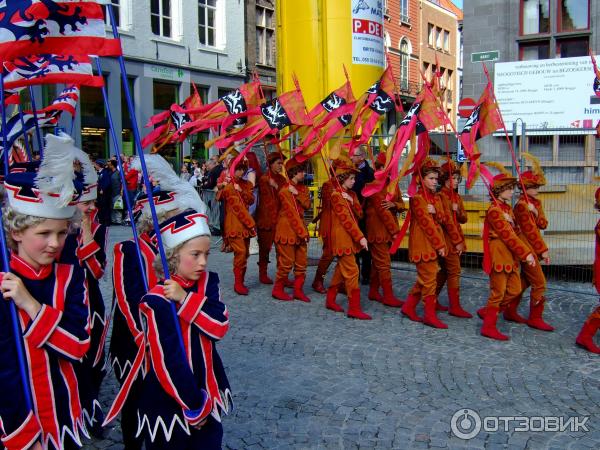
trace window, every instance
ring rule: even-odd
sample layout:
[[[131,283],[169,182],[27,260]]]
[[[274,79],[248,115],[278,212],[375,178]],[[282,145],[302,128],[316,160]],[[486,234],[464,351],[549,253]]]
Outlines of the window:
[[[116,24],[117,28],[121,26],[121,19],[120,21],[121,9],[120,0],[111,0],[111,7]],[[106,8],[106,6],[102,6],[103,12],[104,12],[105,22],[108,25],[110,25],[110,21],[109,14]]]
[[[199,41],[201,45],[216,47],[216,27],[217,5],[217,0],[198,0],[198,13],[199,35]]]
[[[156,114],[169,109],[172,104],[179,103],[179,85],[155,80],[153,82],[153,100],[154,108],[153,113]],[[172,144],[170,143],[161,148],[161,153],[163,156],[172,157],[176,156],[178,144]]]
[[[434,35],[435,31],[435,27],[430,23],[428,25],[428,45],[431,47],[435,46],[434,45],[435,39]]]
[[[401,90],[408,91],[409,89],[409,72],[408,74],[409,66],[409,52],[410,54],[409,44],[407,40],[403,38],[400,44],[400,86]]]
[[[523,35],[546,33],[550,32],[550,4],[549,0],[522,0],[521,9],[522,14],[521,21],[521,30]]]
[[[449,52],[449,31],[445,30],[443,32],[443,50],[447,52]]]
[[[557,57],[559,54],[561,58],[576,57],[587,56],[589,51],[589,41],[587,37],[583,38],[571,39],[566,39],[557,41]]]
[[[407,0],[400,0],[400,21],[406,23],[410,23],[409,12],[409,1]]]
[[[151,0],[151,25],[152,33],[156,35],[171,38],[172,36],[172,25],[171,4],[171,0]]]
[[[436,27],[436,48],[441,49],[442,49],[442,35],[443,37],[442,29],[438,27]]]
[[[526,61],[544,59],[550,59],[550,47],[548,41],[533,43],[521,44],[519,49],[520,53],[520,61]]]
[[[559,31],[571,31],[589,29],[589,19],[590,5],[589,0],[559,0],[558,23],[558,27]]]
[[[257,63],[270,66],[275,66],[275,45],[274,41],[275,37],[274,20],[273,21],[274,10],[264,6],[256,5],[256,45]]]

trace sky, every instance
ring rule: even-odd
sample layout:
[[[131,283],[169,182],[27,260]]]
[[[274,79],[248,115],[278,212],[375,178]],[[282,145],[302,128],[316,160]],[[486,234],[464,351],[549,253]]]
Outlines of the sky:
[[[463,0],[453,0],[453,3],[457,6],[462,9],[463,7]]]

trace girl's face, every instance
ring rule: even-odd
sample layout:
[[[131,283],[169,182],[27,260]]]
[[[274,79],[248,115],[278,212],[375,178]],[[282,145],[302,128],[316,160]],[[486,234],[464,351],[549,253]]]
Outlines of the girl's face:
[[[535,186],[536,187],[531,187],[526,189],[526,192],[527,196],[535,198],[537,198],[539,194],[539,187]]]
[[[423,183],[426,189],[427,189],[433,192],[436,190],[438,183],[438,173],[436,172],[429,172],[423,179]]]
[[[343,188],[347,190],[351,190],[353,187],[354,186],[356,177],[355,174],[351,174],[344,182],[342,186]]]
[[[275,173],[281,173],[283,168],[283,161],[280,159],[278,159],[272,163],[271,166],[271,170]]]
[[[461,178],[459,174],[453,174],[452,177],[452,182],[450,179],[446,180],[445,185],[446,188],[456,188],[459,184],[461,180]]]
[[[302,171],[297,173],[294,178],[297,183],[301,183],[304,180],[305,176],[305,172],[304,170]]]
[[[177,270],[177,274],[188,280],[198,280],[206,268],[210,251],[210,238],[207,236],[200,236],[187,241],[181,248],[178,254],[179,258],[179,262]]]
[[[68,231],[69,222],[65,219],[46,219],[45,221],[35,226],[30,227],[22,231],[12,231],[11,235],[18,247],[17,254],[33,267],[37,270],[42,266],[53,263],[59,256],[64,246]]]
[[[81,202],[77,203],[77,207],[80,212],[85,215],[89,214],[96,209],[95,202],[94,200],[88,200],[90,201]]]
[[[514,187],[510,187],[502,191],[499,195],[499,199],[505,202],[505,203],[509,203],[512,199],[514,192]]]

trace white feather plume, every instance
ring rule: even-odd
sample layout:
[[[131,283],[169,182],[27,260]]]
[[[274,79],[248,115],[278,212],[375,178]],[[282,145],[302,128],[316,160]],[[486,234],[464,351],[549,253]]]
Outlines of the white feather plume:
[[[85,185],[93,185],[97,184],[98,180],[98,174],[95,169],[88,155],[82,150],[74,146],[73,147],[73,159],[78,160],[81,164],[84,181]]]
[[[75,175],[73,168],[74,141],[70,136],[64,133],[60,133],[58,137],[50,133],[45,136],[46,143],[41,164],[36,177],[35,183],[39,190],[47,194],[56,194],[59,196],[57,202],[57,206],[67,206],[73,199],[74,190],[73,180]]]
[[[180,179],[174,171],[169,163],[161,156],[157,154],[144,155],[145,162],[150,176],[160,187],[161,191],[168,191],[175,192],[176,196],[176,202],[181,210],[189,209],[193,209],[201,213],[206,213],[207,209],[206,205],[201,199],[199,194],[195,188],[189,183]],[[141,171],[141,162],[137,155],[132,164],[133,169]]]

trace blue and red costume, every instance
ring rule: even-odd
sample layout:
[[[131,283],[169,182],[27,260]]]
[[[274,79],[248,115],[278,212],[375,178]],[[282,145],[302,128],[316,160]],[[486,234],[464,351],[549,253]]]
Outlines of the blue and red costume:
[[[80,387],[80,396],[87,422],[91,426],[98,422],[102,422],[102,412],[98,399],[100,387],[106,373],[105,366],[105,339],[108,328],[108,320],[99,284],[99,280],[104,274],[106,266],[106,246],[107,228],[96,221],[97,209],[92,217],[91,229],[93,240],[87,243],[83,243],[81,229],[76,233],[68,235],[60,257],[59,262],[68,264],[79,265],[84,268],[88,287],[91,320],[90,339],[90,349],[80,364],[76,366]]]
[[[213,272],[204,272],[198,281],[189,281],[176,275],[172,276],[188,294],[182,303],[176,303],[185,352],[180,345],[180,336],[175,323],[170,300],[165,297],[162,284],[155,286],[140,302],[140,315],[144,323],[146,348],[145,375],[142,384],[138,415],[139,419],[138,430],[144,437],[146,449],[221,449],[222,435],[221,415],[230,413],[232,401],[229,383],[215,345],[227,333],[229,326],[227,307],[221,302],[218,275]],[[194,428],[203,423],[200,429]]]
[[[33,402],[34,411],[26,411],[20,377],[16,373],[14,338],[11,326],[3,323],[1,334],[3,344],[0,348],[0,386],[2,398],[0,410],[0,420],[3,445],[9,449],[26,448],[37,440],[41,441],[44,448],[62,449],[66,440],[81,444],[81,434],[87,436],[83,409],[79,395],[79,385],[75,367],[87,353],[90,346],[90,318],[87,285],[83,269],[79,265],[55,264],[42,266],[38,271],[16,255],[12,255],[10,264],[12,272],[21,278],[27,290],[43,306],[33,321],[25,312],[18,310]],[[8,303],[2,299],[2,309],[7,309]],[[12,367],[7,366],[6,361],[11,362]],[[2,313],[3,318],[10,317]]]

